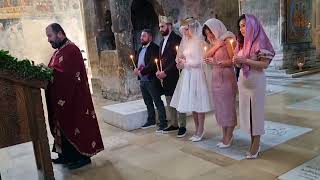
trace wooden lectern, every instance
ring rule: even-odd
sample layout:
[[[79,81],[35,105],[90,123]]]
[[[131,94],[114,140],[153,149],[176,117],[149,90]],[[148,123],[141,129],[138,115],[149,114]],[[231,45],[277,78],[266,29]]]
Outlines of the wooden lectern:
[[[46,127],[41,94],[41,89],[46,89],[48,82],[32,79],[23,79],[14,73],[4,70],[0,70],[0,148],[2,148],[32,141],[35,157],[40,179],[49,180],[54,180],[54,175],[52,166]]]

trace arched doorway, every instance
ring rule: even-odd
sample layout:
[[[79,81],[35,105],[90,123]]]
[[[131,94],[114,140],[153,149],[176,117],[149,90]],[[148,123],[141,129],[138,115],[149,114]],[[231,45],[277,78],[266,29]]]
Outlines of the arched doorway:
[[[109,1],[105,0],[103,1],[99,0],[95,0],[95,4],[96,4],[95,8],[96,18],[96,33],[97,50],[99,51],[110,50],[114,50],[116,49],[115,38],[114,34],[112,30],[112,24],[111,13],[109,3]]]
[[[147,28],[152,30],[154,35],[154,40],[158,43],[160,39],[158,28],[158,16],[155,11],[153,6],[149,1],[145,0],[133,0],[131,8],[131,19],[133,27],[133,37],[134,49],[137,50],[140,45],[140,35],[142,30]]]

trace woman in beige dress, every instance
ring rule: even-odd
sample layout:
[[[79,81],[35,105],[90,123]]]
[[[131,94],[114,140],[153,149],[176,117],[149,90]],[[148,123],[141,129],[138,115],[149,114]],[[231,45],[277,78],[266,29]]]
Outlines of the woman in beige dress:
[[[264,105],[265,99],[266,79],[264,71],[269,65],[275,54],[274,50],[265,32],[258,19],[254,16],[245,14],[240,17],[238,21],[239,31],[238,42],[236,50],[236,54],[233,59],[234,64],[241,68],[238,85],[239,93],[239,105],[240,125],[241,129],[245,131],[251,135],[251,145],[246,157],[249,159],[255,159],[259,155],[260,149],[260,138],[264,133]]]

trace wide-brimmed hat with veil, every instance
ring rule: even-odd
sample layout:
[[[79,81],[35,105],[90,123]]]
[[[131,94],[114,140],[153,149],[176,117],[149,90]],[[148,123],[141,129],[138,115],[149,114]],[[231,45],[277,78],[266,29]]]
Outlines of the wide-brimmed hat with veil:
[[[180,26],[179,30],[182,35],[183,35],[183,30],[185,29],[189,29],[193,35],[197,36],[197,38],[200,38],[201,36],[201,31],[202,27],[200,23],[196,18],[192,17],[190,17],[180,20]]]

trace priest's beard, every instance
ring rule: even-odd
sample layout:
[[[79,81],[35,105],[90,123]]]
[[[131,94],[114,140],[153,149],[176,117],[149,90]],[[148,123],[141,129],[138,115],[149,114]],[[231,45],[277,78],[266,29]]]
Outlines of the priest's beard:
[[[66,41],[66,39],[62,40],[57,39],[54,41],[50,41],[49,43],[51,44],[52,48],[57,49],[61,47]]]

